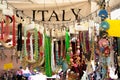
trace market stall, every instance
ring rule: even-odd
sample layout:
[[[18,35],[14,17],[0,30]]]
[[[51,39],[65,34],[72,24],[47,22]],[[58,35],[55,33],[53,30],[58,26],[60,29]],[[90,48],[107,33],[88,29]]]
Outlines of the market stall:
[[[61,1],[57,0],[54,1],[50,0],[20,0],[17,1],[7,0],[6,1],[2,0],[0,4],[0,34],[0,63],[3,65],[0,65],[1,72],[3,70],[7,71],[3,78],[12,78],[6,75],[10,73],[9,71],[14,69],[16,72],[16,76],[14,79],[36,80],[75,80],[92,80],[117,79],[120,77],[119,64],[119,52],[120,48],[119,45],[120,41],[119,39],[120,35],[119,30],[120,30],[119,26],[120,20],[111,20],[111,11],[117,8],[118,4],[113,2],[113,0],[65,0]],[[120,3],[120,1],[116,0],[116,2]]]

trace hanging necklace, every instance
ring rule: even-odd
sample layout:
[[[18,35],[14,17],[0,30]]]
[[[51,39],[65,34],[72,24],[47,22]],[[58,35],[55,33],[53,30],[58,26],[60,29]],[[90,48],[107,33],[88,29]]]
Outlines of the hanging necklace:
[[[35,28],[34,33],[35,39],[34,42],[35,40],[34,44],[35,50],[34,56],[35,60],[38,60],[38,32],[36,28]]]
[[[13,14],[12,18],[13,22],[13,26],[12,29],[13,27],[12,33],[13,31],[12,41],[12,45],[9,45],[5,42],[7,41],[10,34],[9,23],[10,23],[9,20],[9,16],[6,16],[6,26],[4,28],[4,20],[2,20],[1,25],[1,40],[0,41],[3,46],[7,48],[11,48],[15,46],[16,44],[15,35],[16,37],[15,28],[15,18]]]

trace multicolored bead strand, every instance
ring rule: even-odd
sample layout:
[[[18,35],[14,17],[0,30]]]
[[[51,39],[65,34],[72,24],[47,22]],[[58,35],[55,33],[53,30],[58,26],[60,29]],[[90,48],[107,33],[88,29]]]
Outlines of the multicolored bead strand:
[[[35,50],[34,55],[34,59],[37,60],[38,60],[38,32],[36,28],[35,27],[34,34],[35,37],[34,42],[35,40],[34,45]]]

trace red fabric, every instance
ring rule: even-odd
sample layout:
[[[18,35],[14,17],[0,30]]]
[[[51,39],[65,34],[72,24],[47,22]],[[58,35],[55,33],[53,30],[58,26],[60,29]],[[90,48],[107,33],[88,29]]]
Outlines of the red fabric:
[[[10,17],[6,16],[6,25],[4,31],[5,32],[4,37],[4,41],[6,41],[8,37],[10,32],[9,25],[9,18]],[[8,21],[8,22],[7,23],[7,21]]]
[[[30,35],[32,35],[28,32],[27,37],[27,39],[26,43],[29,44],[30,42]]]
[[[28,52],[30,49],[29,44],[30,46],[30,34],[31,36],[30,32],[28,32],[27,37],[26,43],[27,47],[26,45],[27,49]]]
[[[38,37],[39,41],[39,46],[42,46],[42,33],[41,35],[39,31],[38,33]]]
[[[15,16],[13,14],[12,18],[13,22],[12,31],[12,45],[15,46],[16,46],[16,36],[15,23]]]
[[[107,57],[110,53],[110,48],[108,46],[104,48],[105,57],[106,55]]]
[[[4,21],[2,19],[1,26],[1,37],[2,41],[3,39],[4,27],[3,28],[4,24]]]
[[[43,57],[44,53],[42,52],[40,52],[40,56]]]

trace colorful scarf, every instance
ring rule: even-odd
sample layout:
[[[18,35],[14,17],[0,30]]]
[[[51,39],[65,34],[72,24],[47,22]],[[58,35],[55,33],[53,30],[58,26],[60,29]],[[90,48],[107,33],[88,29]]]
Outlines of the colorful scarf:
[[[50,37],[48,37],[45,33],[45,47],[44,45],[45,49],[45,52],[44,50],[45,54],[45,68],[46,76],[51,77],[52,75],[51,62],[51,41]]]
[[[68,31],[66,31],[65,37],[65,41],[66,53],[66,59],[69,64],[70,58],[69,50],[70,44],[70,36]]]

